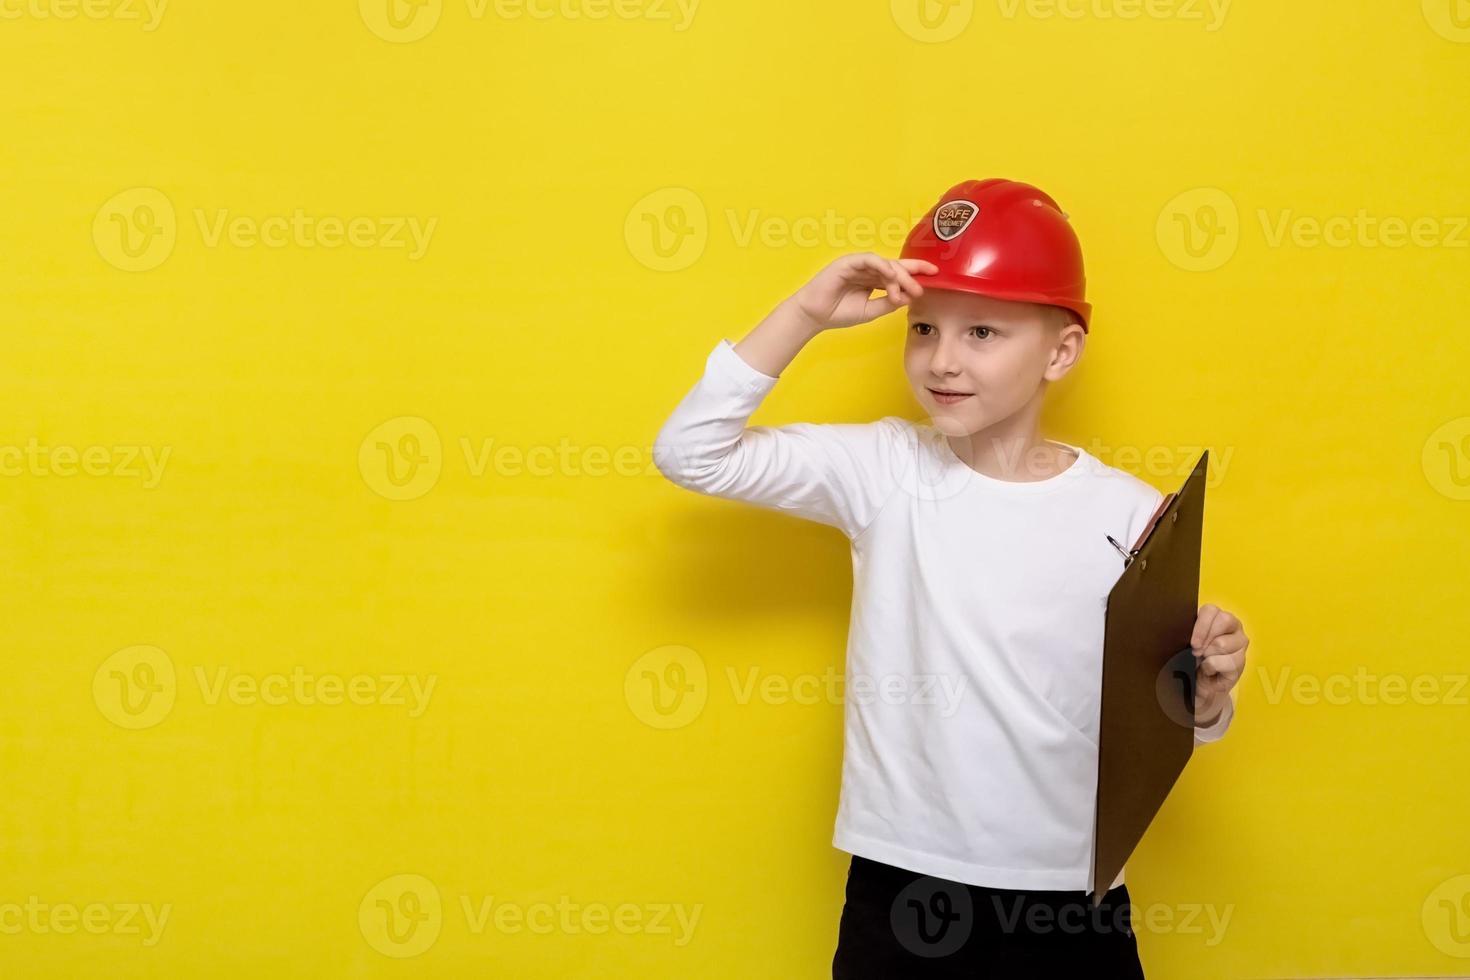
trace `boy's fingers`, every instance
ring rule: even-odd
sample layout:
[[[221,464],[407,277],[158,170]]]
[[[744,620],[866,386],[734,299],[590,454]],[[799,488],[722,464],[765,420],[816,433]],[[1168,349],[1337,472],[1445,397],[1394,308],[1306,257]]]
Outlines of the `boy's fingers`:
[[[1232,642],[1231,635],[1212,637],[1205,645],[1196,652],[1196,656],[1200,662],[1220,657],[1233,655],[1239,647]]]
[[[1237,617],[1228,611],[1222,611],[1216,625],[1217,632],[1221,634],[1228,634],[1243,633],[1243,625]]]
[[[909,258],[897,260],[908,270],[915,273],[931,275],[935,274],[939,271],[937,265],[926,260]]]
[[[849,274],[849,279],[854,282],[865,284],[870,284],[872,288],[886,288],[885,284],[892,281],[895,275],[893,267],[887,262],[875,255],[862,254],[856,257],[858,261],[852,268]]]
[[[842,278],[848,282],[856,284],[865,284],[874,283],[881,278],[880,266],[874,263],[871,257],[865,253],[847,256],[847,264],[839,270]]]
[[[1215,621],[1221,611],[1218,607],[1212,604],[1206,604],[1200,608],[1191,638],[1191,647],[1196,650],[1202,649],[1212,637]]]
[[[922,287],[902,264],[895,259],[891,265],[899,279],[903,282],[905,290],[909,295],[914,296],[918,295],[922,293]]]
[[[842,270],[844,277],[856,281],[864,281],[872,278],[874,267],[865,255],[855,255],[849,257],[850,261]]]
[[[894,261],[875,256],[875,265],[885,284],[883,288],[891,293],[896,289],[903,289],[906,279],[910,284],[912,280],[903,268]]]
[[[878,303],[882,305],[865,307],[865,311],[875,317],[896,310],[923,292],[923,288],[913,277],[909,270],[909,265],[914,264],[937,269],[933,264],[919,260],[889,260],[870,252],[850,255],[851,264],[848,271],[847,281],[853,285],[865,287],[870,290],[882,290],[885,296],[868,299],[870,304]]]
[[[902,296],[910,294],[911,285],[916,286],[906,272],[892,263],[886,263],[886,275],[883,288],[891,296]]]
[[[902,302],[891,292],[885,295],[871,299],[865,309],[865,317],[870,320],[892,312],[901,306]]]
[[[1243,655],[1236,653],[1217,653],[1203,658],[1200,662],[1200,667],[1203,673],[1210,676],[1231,675],[1237,674],[1243,666]]]
[[[1236,640],[1237,634],[1227,633],[1222,634],[1217,632],[1208,638],[1200,649],[1200,655],[1205,656],[1232,652],[1239,646]]]
[[[923,287],[913,277],[911,271],[922,272],[929,270],[937,272],[937,265],[923,260],[887,260],[872,252],[854,254],[852,269],[856,280],[862,282],[889,282],[896,279],[903,284],[903,290],[912,296],[923,293]],[[889,289],[887,285],[871,287]]]

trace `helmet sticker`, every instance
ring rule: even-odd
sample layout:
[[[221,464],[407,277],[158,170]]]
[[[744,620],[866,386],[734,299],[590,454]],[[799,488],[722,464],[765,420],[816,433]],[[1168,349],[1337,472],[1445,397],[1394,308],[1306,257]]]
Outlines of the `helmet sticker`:
[[[950,241],[963,232],[973,220],[979,210],[977,205],[967,200],[954,200],[943,203],[936,209],[933,220],[934,231],[941,241]]]

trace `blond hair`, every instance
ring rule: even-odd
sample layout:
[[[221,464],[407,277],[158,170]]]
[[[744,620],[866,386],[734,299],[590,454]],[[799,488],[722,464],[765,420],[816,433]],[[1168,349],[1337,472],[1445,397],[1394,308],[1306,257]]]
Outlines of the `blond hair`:
[[[1075,311],[1065,307],[1054,305],[1046,305],[1044,311],[1044,321],[1053,331],[1058,333],[1070,323],[1081,323],[1081,319]]]

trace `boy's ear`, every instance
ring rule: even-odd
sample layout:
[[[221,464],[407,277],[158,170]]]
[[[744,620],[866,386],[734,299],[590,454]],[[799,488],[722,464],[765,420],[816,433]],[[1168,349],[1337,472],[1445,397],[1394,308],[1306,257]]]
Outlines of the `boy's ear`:
[[[1079,361],[1085,348],[1086,332],[1080,323],[1073,320],[1064,323],[1060,328],[1055,329],[1055,340],[1053,344],[1053,355],[1044,375],[1048,381],[1055,381],[1065,376]]]

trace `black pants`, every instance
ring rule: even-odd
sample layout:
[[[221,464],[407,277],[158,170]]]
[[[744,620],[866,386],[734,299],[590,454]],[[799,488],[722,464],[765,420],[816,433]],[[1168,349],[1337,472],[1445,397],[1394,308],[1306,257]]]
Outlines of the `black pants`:
[[[1104,977],[1115,980],[1144,977],[1132,926],[1130,901],[1125,884],[1110,890],[1095,910],[1086,891],[1023,891],[967,885],[852,856],[832,969],[833,980],[865,978],[987,978]]]

